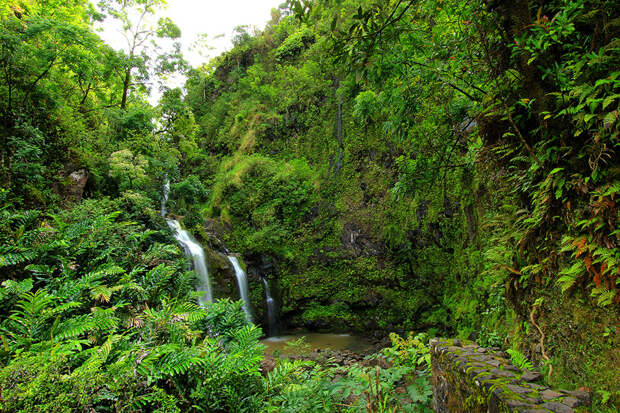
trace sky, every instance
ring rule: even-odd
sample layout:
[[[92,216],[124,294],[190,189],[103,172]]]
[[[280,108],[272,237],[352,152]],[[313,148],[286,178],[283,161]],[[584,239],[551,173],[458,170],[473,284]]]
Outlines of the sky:
[[[271,9],[276,8],[286,0],[167,0],[168,8],[158,13],[158,17],[169,17],[180,28],[182,33],[181,40],[184,57],[193,66],[198,66],[232,47],[231,39],[234,28],[240,25],[251,25],[263,29],[265,25],[271,18]],[[105,42],[117,49],[121,49],[126,44],[118,26],[107,20],[102,26],[99,34]],[[206,44],[213,50],[192,50],[191,45],[203,34],[207,34]],[[169,86],[180,86],[184,80],[176,78],[169,81]],[[157,91],[153,88],[151,100],[158,100]]]

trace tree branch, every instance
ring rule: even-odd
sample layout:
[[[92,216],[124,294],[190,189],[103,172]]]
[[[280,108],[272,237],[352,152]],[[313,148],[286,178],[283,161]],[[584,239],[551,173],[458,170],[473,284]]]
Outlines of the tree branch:
[[[56,54],[50,62],[48,66],[29,86],[22,100],[22,104],[24,104],[36,85],[41,79],[47,75],[55,63],[56,59],[57,59],[57,55]]]

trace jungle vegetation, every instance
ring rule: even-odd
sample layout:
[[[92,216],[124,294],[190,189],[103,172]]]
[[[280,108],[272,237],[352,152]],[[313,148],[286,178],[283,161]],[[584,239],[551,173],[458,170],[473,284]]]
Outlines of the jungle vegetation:
[[[615,0],[469,0],[289,0],[276,9],[264,29],[236,28],[232,49],[198,67],[189,67],[180,52],[180,29],[168,18],[148,27],[138,16],[153,16],[164,0],[2,0],[0,8],[0,412],[92,411],[225,412],[358,411],[362,412],[429,411],[428,337],[459,337],[510,350],[544,372],[547,383],[568,388],[589,387],[595,411],[615,411],[620,405],[619,339],[620,211],[620,8]],[[263,319],[249,325],[238,302],[222,297],[205,308],[197,305],[196,276],[159,211],[164,181],[172,183],[168,210],[212,252],[225,245],[275,288],[282,327],[391,336],[392,345],[381,352],[390,367],[331,367],[307,361],[281,359],[271,373],[261,374]],[[115,50],[101,40],[94,25],[111,18],[121,22],[130,41],[127,50]],[[187,76],[184,88],[161,88],[161,99],[154,105],[147,100],[159,77],[175,72]],[[252,298],[260,308],[264,296],[259,278],[251,280]],[[394,391],[405,382],[406,393]]]

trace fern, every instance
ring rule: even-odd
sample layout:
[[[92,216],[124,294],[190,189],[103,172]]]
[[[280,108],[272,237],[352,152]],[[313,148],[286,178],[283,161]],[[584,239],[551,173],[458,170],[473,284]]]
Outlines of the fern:
[[[186,374],[191,368],[202,368],[207,364],[207,360],[199,356],[195,348],[183,348],[179,347],[162,355],[159,360],[158,370],[158,374],[173,376]]]
[[[0,268],[4,267],[13,266],[25,263],[34,260],[37,256],[37,252],[33,250],[24,250],[14,246],[0,245]]]
[[[559,274],[562,276],[557,279],[557,283],[561,286],[560,287],[563,293],[574,286],[579,277],[583,276],[585,273],[585,266],[582,260],[576,260],[571,267],[565,268],[561,270]]]
[[[33,281],[30,277],[26,279],[21,281],[6,280],[2,282],[2,289],[0,289],[0,299],[8,295],[21,295],[25,293],[30,291],[33,287]]]
[[[182,256],[179,251],[176,245],[172,244],[163,244],[158,242],[154,242],[149,248],[146,253],[142,257],[144,261],[152,265],[155,264],[159,264],[160,261],[164,260],[168,260],[172,258],[178,258]]]
[[[106,303],[109,302],[114,292],[120,291],[123,287],[122,285],[112,286],[114,287],[109,287],[105,285],[99,285],[91,287],[91,297],[95,300]]]
[[[524,369],[529,370],[533,370],[533,367],[530,361],[522,353],[515,349],[508,349],[507,352],[510,355],[511,361],[515,366],[523,370]]]
[[[16,308],[9,317],[9,334],[18,342],[24,341],[27,346],[36,338],[40,337],[44,329],[44,325],[46,321],[51,315],[51,305],[55,302],[55,298],[47,293],[45,290],[39,290],[33,293],[29,292],[21,294],[20,299],[17,303]]]
[[[85,334],[86,332],[94,330],[96,326],[91,315],[87,314],[74,317],[67,320],[54,326],[52,329],[51,335],[54,340],[63,340],[71,338],[76,338]]]

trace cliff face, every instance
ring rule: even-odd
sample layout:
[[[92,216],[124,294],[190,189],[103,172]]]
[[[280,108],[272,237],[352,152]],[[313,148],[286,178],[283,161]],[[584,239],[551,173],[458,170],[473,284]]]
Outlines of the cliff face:
[[[332,51],[323,34],[317,33],[284,54],[288,40],[311,29],[289,17],[272,23],[267,30],[238,46],[216,61],[213,73],[197,71],[189,79],[187,98],[199,126],[199,145],[209,157],[210,174],[204,166],[192,170],[213,186],[202,216],[220,221],[228,230],[219,238],[230,250],[243,254],[250,270],[273,281],[285,324],[324,329],[352,329],[362,332],[436,328],[452,332],[467,318],[469,333],[473,331],[478,303],[466,309],[457,309],[458,303],[470,300],[467,274],[483,269],[478,251],[479,217],[486,212],[488,193],[477,188],[479,184],[469,167],[441,169],[425,162],[426,144],[413,145],[400,137],[385,135],[384,123],[389,121],[389,111],[377,93],[367,90],[340,67],[325,60]],[[436,127],[464,138],[472,134],[476,123],[463,112],[455,119],[436,119]],[[433,127],[424,120],[421,107],[411,113],[419,118],[421,134]],[[464,145],[453,154],[460,158],[469,152]],[[487,298],[485,292],[474,298],[483,306]],[[240,53],[245,57],[233,65]],[[447,105],[455,96],[446,96]]]

